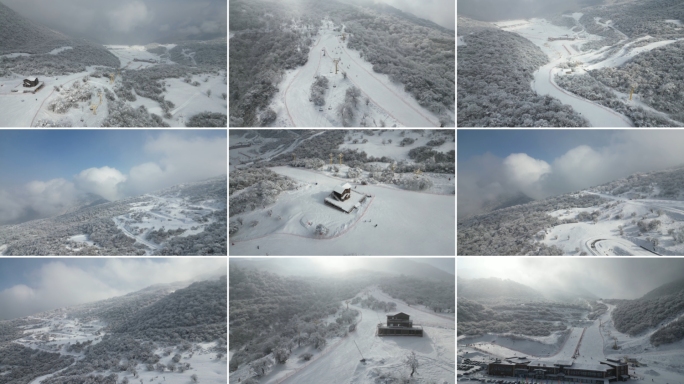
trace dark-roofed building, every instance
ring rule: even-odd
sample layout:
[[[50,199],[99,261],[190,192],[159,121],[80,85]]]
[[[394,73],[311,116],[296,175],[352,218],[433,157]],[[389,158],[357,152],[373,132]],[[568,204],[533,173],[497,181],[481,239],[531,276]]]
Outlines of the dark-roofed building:
[[[423,336],[423,328],[419,326],[414,326],[412,321],[410,320],[410,316],[402,312],[392,315],[387,315],[387,321],[384,326],[381,322],[377,328],[377,336]]]
[[[521,378],[529,378],[575,382],[604,384],[612,381],[621,380],[625,381],[629,379],[628,367],[627,364],[614,359],[608,359],[597,364],[574,363],[573,361],[558,361],[554,363],[540,360],[531,361],[524,357],[510,357],[502,361],[498,360],[489,364],[488,371],[490,375],[505,376],[513,376]]]
[[[33,87],[37,86],[39,82],[38,78],[35,78],[35,80],[24,79],[23,82],[23,86],[26,87]]]

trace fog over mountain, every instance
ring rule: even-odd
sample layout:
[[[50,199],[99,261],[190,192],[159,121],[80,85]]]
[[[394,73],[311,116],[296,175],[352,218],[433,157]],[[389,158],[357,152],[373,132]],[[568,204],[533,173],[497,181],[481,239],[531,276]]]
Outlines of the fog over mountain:
[[[80,37],[103,44],[129,44],[168,43],[183,40],[204,40],[225,37],[227,30],[227,2],[220,0],[128,0],[115,2],[103,0],[54,0],[49,2],[38,0],[1,0],[4,4],[31,20],[70,35]]]
[[[578,295],[591,293],[601,298],[626,299],[636,299],[666,283],[681,279],[684,275],[684,259],[660,258],[519,258],[508,257],[489,257],[485,258],[459,258],[457,264],[457,277],[462,278],[488,278],[493,277],[510,280],[530,287],[540,292],[551,290],[577,291]]]

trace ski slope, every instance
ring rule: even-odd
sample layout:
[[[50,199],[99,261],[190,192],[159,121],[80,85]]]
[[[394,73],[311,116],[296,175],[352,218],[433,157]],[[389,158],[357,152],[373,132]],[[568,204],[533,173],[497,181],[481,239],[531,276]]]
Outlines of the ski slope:
[[[455,383],[455,320],[419,311],[399,300],[390,298],[376,287],[369,289],[369,294],[381,300],[389,300],[398,304],[394,313],[403,312],[409,314],[415,325],[421,325],[424,329],[424,337],[379,337],[375,335],[377,324],[386,321],[386,313],[353,305],[349,305],[360,312],[356,331],[349,333],[347,337],[329,340],[325,350],[321,352],[304,347],[293,349],[290,359],[283,365],[276,364],[272,372],[258,381],[263,384],[318,384],[322,383],[337,384],[374,384],[380,374],[395,374],[408,376],[410,370],[402,363],[406,356],[415,351],[420,365],[414,377],[419,378],[425,382],[446,383]],[[230,375],[230,383],[238,383],[250,374],[242,367]],[[297,356],[309,351],[314,354],[312,362],[307,364],[301,361]],[[366,359],[365,364],[360,361],[362,357]]]
[[[240,215],[246,223],[256,220],[260,222],[255,228],[245,227],[230,237],[229,255],[352,255],[455,255],[455,238],[454,195],[442,195],[403,190],[383,185],[358,185],[355,190],[373,196],[358,209],[347,214],[326,206],[323,201],[336,185],[342,184],[342,180],[321,173],[290,167],[274,167],[270,170],[300,182],[298,190],[281,192],[275,205],[259,209]],[[314,238],[313,231],[318,224],[323,224],[331,230],[329,238]],[[267,214],[267,210],[272,210],[272,217]]]
[[[362,101],[355,119],[355,125],[360,125],[360,119],[365,113],[367,126],[381,126],[381,120],[388,126],[427,127],[439,126],[439,119],[434,114],[420,106],[412,96],[403,90],[402,86],[391,82],[388,76],[373,72],[372,65],[361,58],[358,52],[346,48],[346,42],[341,39],[342,32],[335,32],[333,22],[324,19],[323,26],[319,31],[320,35],[310,50],[307,64],[287,73],[280,89],[284,90],[277,95],[271,107],[286,119],[279,119],[276,124],[300,127],[312,127],[343,126],[337,114],[337,106],[343,102],[345,90],[355,85],[362,92],[362,100],[369,99],[368,106]],[[319,107],[310,102],[310,89],[316,76],[326,76],[329,81],[329,88],[326,92],[326,105]],[[333,58],[339,58],[338,73],[336,73]],[[347,79],[342,75],[343,70],[347,75]]]

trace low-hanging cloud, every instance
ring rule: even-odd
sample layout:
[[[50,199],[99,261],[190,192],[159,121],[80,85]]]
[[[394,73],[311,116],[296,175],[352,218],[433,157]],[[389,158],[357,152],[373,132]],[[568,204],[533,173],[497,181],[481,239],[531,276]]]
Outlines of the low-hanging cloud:
[[[109,18],[111,28],[120,32],[130,32],[140,25],[142,25],[150,21],[149,18],[147,6],[143,3],[139,1],[135,1],[124,4],[119,8],[111,11],[108,16]]]
[[[10,319],[24,316],[47,310],[101,300],[130,293],[144,288],[150,285],[216,277],[226,274],[227,264],[226,259],[216,258],[211,259],[193,258],[174,258],[161,261],[145,259],[107,259],[103,264],[87,267],[68,265],[60,261],[48,262],[29,274],[29,283],[17,285],[0,291],[0,319]]]
[[[590,143],[578,146],[557,157],[549,164],[542,160],[533,158],[526,154],[512,154],[503,159],[488,153],[460,163],[458,167],[458,217],[464,217],[478,213],[486,205],[502,196],[513,196],[517,193],[523,193],[530,197],[538,199],[574,191],[618,179],[634,173],[658,170],[676,166],[684,165],[684,132],[672,130],[615,131],[608,145],[593,148]]]
[[[209,39],[225,37],[227,30],[227,2],[223,0],[125,0],[121,1],[99,0],[1,0],[4,4],[32,21],[75,37],[80,37],[103,44],[127,44],[174,43],[188,38]]]
[[[87,168],[77,174],[70,180],[59,178],[46,181],[33,181],[23,186],[10,189],[0,189],[0,225],[18,223],[39,218],[54,216],[63,213],[70,208],[86,193],[91,193],[112,201],[158,190],[182,183],[197,181],[226,174],[227,170],[227,138],[186,137],[172,133],[164,133],[155,138],[149,139],[144,146],[145,153],[155,160],[133,166],[127,174],[115,168],[107,166]]]
[[[455,6],[456,2],[452,0],[375,0],[376,3],[384,3],[403,11],[410,13],[421,18],[429,20],[443,27],[450,29],[455,30]]]
[[[684,259],[648,258],[525,258],[514,257],[489,257],[485,258],[457,258],[457,277],[482,278],[494,277],[512,280],[533,288],[542,293],[558,291],[581,293],[588,292],[602,298],[635,299],[664,284],[684,278]]]

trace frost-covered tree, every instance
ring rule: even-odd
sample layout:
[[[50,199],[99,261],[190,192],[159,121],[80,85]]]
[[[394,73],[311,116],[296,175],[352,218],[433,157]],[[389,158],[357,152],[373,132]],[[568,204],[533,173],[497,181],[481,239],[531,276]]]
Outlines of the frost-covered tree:
[[[405,359],[405,365],[411,369],[410,377],[411,375],[411,378],[419,366],[419,364],[418,360],[414,351],[412,351],[411,354],[406,356]]]

